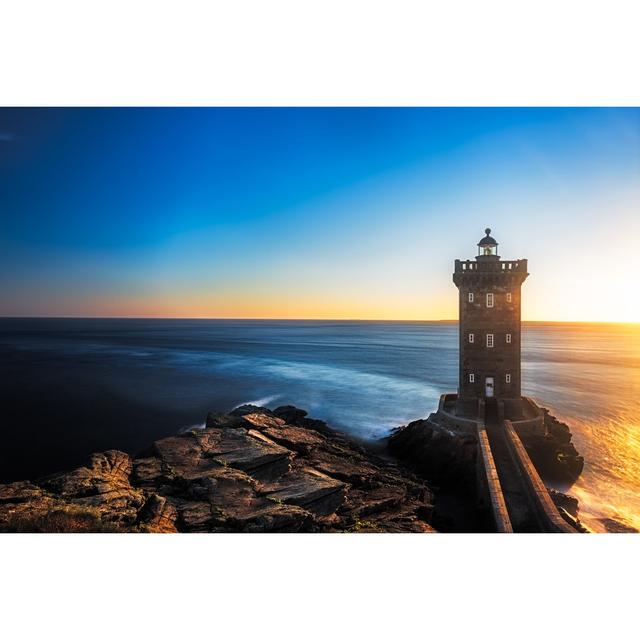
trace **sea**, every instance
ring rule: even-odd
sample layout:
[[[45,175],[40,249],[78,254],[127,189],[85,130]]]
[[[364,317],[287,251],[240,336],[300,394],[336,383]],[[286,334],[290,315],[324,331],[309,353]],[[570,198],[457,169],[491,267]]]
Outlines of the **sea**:
[[[30,319],[0,318],[0,408],[2,435],[0,441],[0,483],[36,477],[82,464],[91,452],[114,448],[134,453],[142,451],[155,439],[203,424],[208,411],[227,411],[246,402],[272,408],[291,403],[355,438],[367,442],[377,442],[395,428],[435,411],[440,393],[456,391],[458,358],[457,322],[98,319]],[[523,391],[570,426],[577,449],[585,457],[585,470],[576,484],[566,490],[580,500],[580,518],[593,532],[640,527],[640,325],[604,324],[524,323],[522,345]]]

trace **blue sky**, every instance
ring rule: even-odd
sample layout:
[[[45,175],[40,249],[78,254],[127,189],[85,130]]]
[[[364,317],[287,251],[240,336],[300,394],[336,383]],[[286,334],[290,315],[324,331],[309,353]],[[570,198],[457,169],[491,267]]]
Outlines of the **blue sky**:
[[[456,317],[456,292],[450,278],[454,258],[473,256],[484,227],[491,226],[504,258],[528,257],[532,275],[525,286],[523,316],[535,319],[640,321],[638,307],[620,299],[623,288],[640,275],[634,257],[640,237],[640,109],[471,109],[419,108],[110,109],[0,109],[0,315],[89,315],[235,317],[315,317],[437,319]],[[601,296],[599,305],[585,298],[595,289]],[[567,290],[575,291],[578,300],[567,300]]]

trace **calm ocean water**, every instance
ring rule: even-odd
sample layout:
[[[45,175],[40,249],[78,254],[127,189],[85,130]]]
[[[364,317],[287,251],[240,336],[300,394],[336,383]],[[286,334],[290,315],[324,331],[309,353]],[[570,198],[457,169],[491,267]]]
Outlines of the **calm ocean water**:
[[[3,437],[0,452],[0,482],[40,475],[80,463],[90,451],[116,447],[135,453],[154,439],[203,422],[208,410],[225,411],[247,402],[273,407],[291,403],[361,439],[377,439],[391,429],[433,411],[442,392],[455,390],[457,382],[457,325],[452,323],[373,322],[26,319],[0,319],[0,358]],[[523,334],[523,393],[530,395],[571,426],[576,445],[587,461],[583,476],[570,492],[581,500],[582,517],[593,529],[602,530],[601,518],[611,517],[640,529],[640,328],[629,325],[526,324]]]

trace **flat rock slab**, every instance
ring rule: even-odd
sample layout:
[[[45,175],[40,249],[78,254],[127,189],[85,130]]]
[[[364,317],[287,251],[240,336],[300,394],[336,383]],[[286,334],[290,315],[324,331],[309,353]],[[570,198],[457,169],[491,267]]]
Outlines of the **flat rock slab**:
[[[313,461],[313,466],[320,471],[333,477],[352,484],[361,484],[376,474],[377,470],[374,466],[358,459],[354,457],[354,459],[325,451],[314,452]]]
[[[245,423],[249,428],[259,431],[274,441],[290,449],[308,453],[312,447],[326,442],[327,438],[321,434],[311,429],[289,424],[279,417],[262,413],[245,413],[238,419]]]
[[[299,427],[287,425],[279,427],[269,427],[261,429],[263,433],[277,443],[295,451],[303,453],[309,453],[313,447],[320,445],[326,440],[323,436],[315,432]]]
[[[207,449],[207,455],[223,463],[244,471],[250,472],[254,477],[261,479],[274,479],[287,472],[294,454],[288,449],[279,445],[256,430],[232,429],[224,429],[218,444]]]
[[[209,475],[217,475],[220,466],[231,466],[240,470],[256,472],[260,477],[276,477],[288,471],[293,454],[290,450],[277,444],[258,431],[235,428],[207,429],[157,441],[154,446],[163,463],[176,474],[188,480]]]
[[[179,525],[183,530],[194,531],[211,531],[270,532],[283,531],[296,532],[300,530],[310,518],[309,512],[297,506],[281,504],[263,497],[254,496],[249,500],[233,503],[226,503],[223,509],[209,502],[199,501],[181,501],[176,504]]]
[[[261,412],[257,412],[253,413],[244,413],[238,418],[245,423],[245,428],[256,428],[260,429],[269,428],[276,428],[284,426],[286,423],[283,419]]]
[[[282,477],[275,482],[263,485],[261,489],[271,498],[287,503],[301,506],[318,515],[327,515],[334,512],[343,503],[346,487],[344,483],[328,476],[310,467],[305,466],[294,470],[290,473]]]
[[[402,506],[406,497],[407,491],[401,486],[381,486],[367,491],[355,489],[350,493],[349,505],[347,505],[348,511],[360,517],[364,517],[385,512],[387,513],[399,510]]]
[[[209,475],[215,475],[219,470],[221,466],[220,462],[205,456],[202,448],[195,436],[187,435],[165,438],[154,443],[154,451],[159,457],[161,474],[169,478],[174,477],[190,480]],[[152,468],[148,460],[140,470],[144,474],[146,470],[155,473],[158,467]]]

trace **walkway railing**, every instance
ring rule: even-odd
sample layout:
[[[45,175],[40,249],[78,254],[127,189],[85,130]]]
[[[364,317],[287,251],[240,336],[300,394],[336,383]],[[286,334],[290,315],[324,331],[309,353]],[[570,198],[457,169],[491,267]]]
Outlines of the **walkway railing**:
[[[534,466],[510,420],[496,421],[495,410],[490,414],[490,423],[478,421],[477,428],[478,448],[477,473],[480,492],[483,500],[487,505],[495,531],[502,533],[521,531],[560,533],[578,533],[575,529],[564,520],[552,500],[547,489]],[[492,444],[500,447],[495,453],[492,449]],[[490,438],[488,433],[486,423],[492,429]],[[505,485],[509,492],[505,494]]]
[[[501,533],[513,533],[513,528],[509,517],[507,508],[494,459],[491,450],[485,427],[483,424],[478,424],[477,434],[478,438],[478,457],[481,462],[478,467],[478,480],[482,485],[488,497],[488,505],[496,532]]]
[[[555,533],[577,533],[577,531],[562,518],[551,498],[547,489],[534,466],[510,420],[503,420],[505,435],[513,457],[524,478],[528,493],[529,501],[532,509],[534,509],[538,520],[543,524],[544,531]]]

